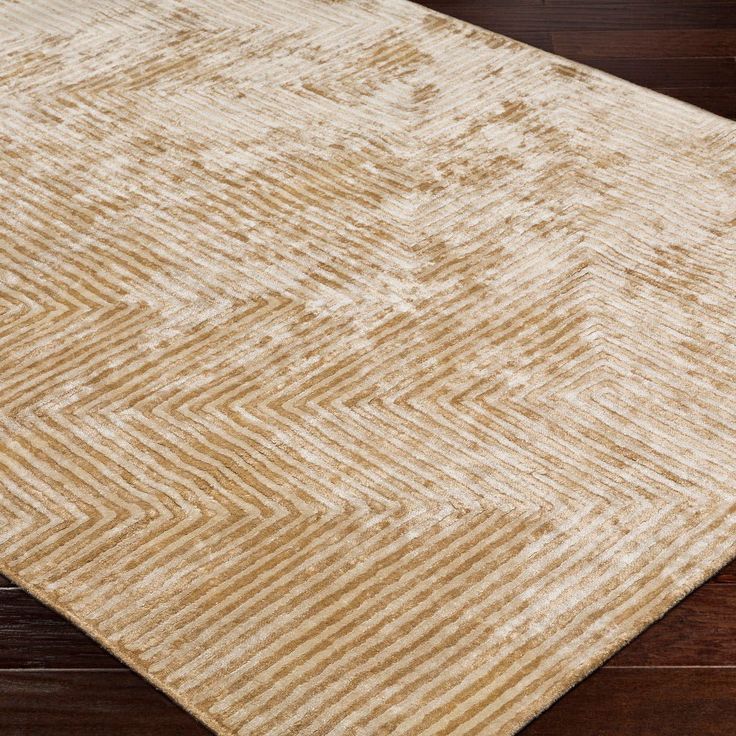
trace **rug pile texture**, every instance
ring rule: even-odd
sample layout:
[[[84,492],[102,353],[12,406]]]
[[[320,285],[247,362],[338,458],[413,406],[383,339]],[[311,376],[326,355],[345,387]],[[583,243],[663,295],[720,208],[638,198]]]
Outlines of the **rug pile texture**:
[[[21,0],[0,5],[0,570],[70,618],[222,735],[510,735],[736,554],[736,126],[731,122],[401,0],[156,0]]]

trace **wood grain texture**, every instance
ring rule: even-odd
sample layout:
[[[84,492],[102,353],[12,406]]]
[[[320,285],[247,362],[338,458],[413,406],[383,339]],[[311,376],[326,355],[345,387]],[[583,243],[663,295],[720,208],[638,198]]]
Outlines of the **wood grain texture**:
[[[655,87],[657,91],[710,111],[727,118],[736,119],[736,89],[731,87],[727,88],[721,88],[711,87],[707,88],[697,87]]]
[[[736,562],[733,562],[723,568],[721,572],[713,578],[710,584],[736,585]]]
[[[736,59],[732,57],[726,58],[692,58],[652,59],[644,63],[638,59],[587,59],[587,64],[637,84],[653,88],[666,88],[674,91],[683,88],[711,89],[736,87]],[[715,94],[722,94],[722,90]]]
[[[424,4],[435,9],[604,71],[703,108],[722,116],[736,119],[736,4],[731,0],[712,0],[708,2],[684,2],[629,0],[550,0],[512,4],[493,0],[430,0]]]
[[[668,736],[725,736],[734,732],[736,721],[736,669],[602,669],[576,687],[521,732],[523,736]]]
[[[120,661],[108,653],[79,629],[55,612],[38,602],[23,590],[17,588],[0,591],[0,670],[24,668],[70,669],[77,668],[104,668],[127,669]]]
[[[730,4],[706,2],[682,2],[678,1],[645,3],[635,2],[596,2],[592,1],[538,6],[533,4],[499,4],[478,0],[468,3],[439,0],[433,0],[422,4],[502,34],[513,36],[517,32],[538,31],[581,31],[594,29],[604,31],[648,30],[706,28],[727,26],[734,23],[733,9]]]
[[[606,667],[637,666],[675,667],[708,666],[736,667],[736,586],[712,583],[697,590],[667,614],[663,621],[651,627],[607,662]]]
[[[732,57],[736,49],[736,28],[696,28],[675,30],[579,31],[559,31],[551,33],[555,53],[586,63],[597,58],[616,58],[639,59],[643,65],[650,59],[668,58],[693,58],[714,57],[719,58]]]
[[[51,671],[0,672],[0,732],[5,736],[142,736],[203,736],[211,732],[146,682],[131,671],[81,671],[60,673]]]

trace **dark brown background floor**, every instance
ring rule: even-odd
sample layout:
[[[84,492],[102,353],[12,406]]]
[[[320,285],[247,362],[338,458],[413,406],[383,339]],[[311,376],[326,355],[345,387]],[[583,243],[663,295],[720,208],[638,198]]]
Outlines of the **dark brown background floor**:
[[[736,733],[736,561],[690,596],[522,731],[522,736],[725,736]],[[210,732],[61,617],[0,576],[0,735],[14,736],[199,736]]]
[[[525,729],[522,736],[725,736],[736,733],[736,562],[688,598]],[[736,120],[736,0],[425,0],[422,4],[666,93]],[[190,736],[210,732],[71,625],[0,576],[0,735],[8,736]]]

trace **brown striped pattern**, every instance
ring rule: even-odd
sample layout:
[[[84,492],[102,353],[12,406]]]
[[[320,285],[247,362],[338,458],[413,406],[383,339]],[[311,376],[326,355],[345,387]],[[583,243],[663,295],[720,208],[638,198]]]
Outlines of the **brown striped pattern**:
[[[21,0],[0,5],[0,222],[0,569],[68,616],[223,735],[511,734],[732,556],[736,529],[736,127],[728,121],[400,0],[163,0]]]

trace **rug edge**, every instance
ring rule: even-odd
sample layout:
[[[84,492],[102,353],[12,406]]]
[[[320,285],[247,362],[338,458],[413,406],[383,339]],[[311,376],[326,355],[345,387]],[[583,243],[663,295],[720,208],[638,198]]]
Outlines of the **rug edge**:
[[[648,616],[645,621],[635,623],[630,634],[628,633],[618,638],[600,654],[592,660],[592,664],[571,672],[571,676],[552,689],[547,705],[533,710],[531,715],[513,720],[510,724],[510,734],[516,734],[549,709],[569,692],[597,671],[612,657],[658,622],[676,606],[722,571],[727,565],[736,562],[736,546],[726,548],[722,554],[716,555],[713,561],[688,579],[681,590],[666,596],[656,610],[654,617]]]
[[[667,596],[657,608],[655,616],[635,624],[630,632],[616,640],[582,669],[571,671],[571,676],[552,690],[546,705],[532,711],[530,715],[509,722],[510,733],[515,734],[550,708],[566,694],[591,675],[620,650],[662,619],[673,608],[716,575],[726,566],[736,561],[736,547],[728,547],[720,554],[716,555],[709,565],[697,570],[687,581],[682,589]],[[181,696],[154,674],[149,673],[131,657],[126,656],[118,645],[112,642],[63,606],[53,601],[40,586],[26,580],[22,574],[15,573],[0,561],[0,573],[43,604],[69,621],[86,634],[108,652],[219,736],[237,736],[237,732],[232,730],[205,711],[198,708],[185,696]]]
[[[0,561],[0,573],[20,588],[47,607],[66,619],[92,639],[107,652],[168,697],[172,701],[198,720],[218,736],[237,736],[237,732],[230,729],[212,716],[207,712],[200,709],[189,701],[189,697],[183,697],[175,693],[174,689],[165,684],[157,675],[145,671],[142,665],[135,662],[133,658],[122,653],[123,648],[112,642],[105,636],[97,631],[94,626],[85,623],[76,615],[70,611],[64,606],[56,602],[43,590],[43,586],[37,585],[28,581],[20,574],[14,572]]]
[[[706,119],[730,125],[736,135],[736,121],[730,118],[708,110],[695,104],[632,81],[546,49],[541,48],[499,32],[429,7],[421,4],[421,0],[393,0],[394,4],[401,5],[408,4],[423,11],[427,14],[437,16],[501,39],[535,53],[541,57],[554,60],[560,60],[592,75],[605,79],[614,81],[626,87],[631,88],[651,94],[654,98],[669,102],[684,109],[689,110],[691,114],[702,114]]]

